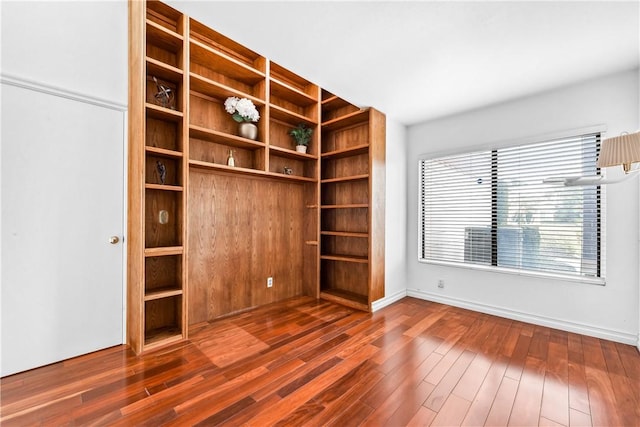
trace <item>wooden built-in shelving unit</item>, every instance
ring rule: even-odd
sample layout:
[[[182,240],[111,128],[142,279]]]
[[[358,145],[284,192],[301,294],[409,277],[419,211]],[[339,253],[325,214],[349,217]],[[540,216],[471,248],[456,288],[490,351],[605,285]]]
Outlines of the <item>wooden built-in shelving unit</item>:
[[[128,271],[128,342],[137,353],[188,337],[188,326],[268,303],[303,294],[330,299],[363,310],[371,310],[371,302],[384,296],[384,115],[372,109],[359,108],[178,11],[158,1],[130,2],[130,37]],[[237,125],[223,107],[229,96],[251,99],[260,114],[256,141],[238,136]],[[289,131],[302,123],[313,129],[313,139],[306,154],[296,151]],[[158,99],[156,81],[173,93],[169,104]],[[266,288],[266,277],[273,277],[274,288]],[[228,157],[232,151],[236,165],[228,166]]]
[[[185,94],[188,90],[185,68],[187,57],[185,46],[186,19],[183,14],[159,2],[140,3],[130,2],[130,46],[129,145],[128,270],[128,336],[131,347],[137,352],[187,338],[186,297],[186,192],[188,174],[186,137],[188,104]],[[164,99],[156,97],[159,84],[171,92],[170,97]]]
[[[385,120],[383,115],[374,109],[361,110],[327,91],[322,91],[321,196],[321,270],[320,297],[365,310],[370,310],[372,302],[384,296],[384,208],[384,188]]]

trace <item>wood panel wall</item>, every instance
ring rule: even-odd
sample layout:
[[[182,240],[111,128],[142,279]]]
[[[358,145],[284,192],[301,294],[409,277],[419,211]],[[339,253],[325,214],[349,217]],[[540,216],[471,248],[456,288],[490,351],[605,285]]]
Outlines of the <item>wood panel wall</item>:
[[[259,179],[195,170],[191,170],[189,178],[188,201],[189,258],[188,263],[189,285],[188,301],[190,325],[211,320],[217,317],[302,294],[304,289],[312,289],[316,284],[303,284],[303,274],[305,247],[304,239],[306,207],[305,185],[266,179]],[[267,289],[266,282],[269,276],[274,277],[274,286]]]

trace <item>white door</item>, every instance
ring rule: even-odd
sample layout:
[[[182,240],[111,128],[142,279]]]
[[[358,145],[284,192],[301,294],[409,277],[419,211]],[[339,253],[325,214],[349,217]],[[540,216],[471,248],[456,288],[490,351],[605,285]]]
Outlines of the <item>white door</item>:
[[[1,377],[122,343],[123,335],[123,287],[124,119],[124,112],[2,83],[1,154],[2,219],[1,326]],[[121,240],[114,245],[108,240],[115,235]]]

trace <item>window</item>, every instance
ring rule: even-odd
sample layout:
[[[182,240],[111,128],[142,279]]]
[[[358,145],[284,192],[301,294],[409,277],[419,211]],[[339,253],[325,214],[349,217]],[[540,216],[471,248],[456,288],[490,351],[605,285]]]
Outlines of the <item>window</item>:
[[[590,278],[601,278],[601,191],[599,186],[568,187],[543,183],[543,179],[555,176],[579,176],[599,174],[596,163],[600,142],[599,133],[557,140],[422,160],[420,162],[420,200],[421,260],[434,262],[472,264]]]

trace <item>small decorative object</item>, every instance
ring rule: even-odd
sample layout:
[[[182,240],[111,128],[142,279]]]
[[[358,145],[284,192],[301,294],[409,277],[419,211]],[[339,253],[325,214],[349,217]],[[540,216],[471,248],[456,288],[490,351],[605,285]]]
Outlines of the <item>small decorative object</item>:
[[[158,103],[162,107],[174,109],[172,103],[174,95],[173,90],[169,87],[160,83],[155,76],[152,80],[156,83],[157,92],[154,96]]]
[[[260,116],[255,106],[252,101],[246,98],[228,97],[224,104],[225,110],[230,114],[235,121],[239,123],[238,132],[240,136],[253,140],[257,139],[258,131],[258,127],[252,122],[256,122],[259,120]]]
[[[227,165],[231,167],[235,167],[235,160],[233,156],[233,150],[229,150],[229,155],[227,159]]]
[[[283,170],[284,174],[288,175],[292,175],[293,171],[292,168],[290,168],[286,166],[284,166]]]
[[[307,153],[307,148],[311,141],[311,138],[313,133],[313,129],[308,127],[304,123],[300,123],[295,129],[290,130],[289,135],[292,136],[295,141],[296,145],[296,152]]]
[[[164,210],[160,210],[159,213],[159,223],[164,225],[168,223],[169,221],[169,215],[168,211]]]
[[[160,183],[164,185],[166,181],[166,167],[161,161],[157,161],[156,164],[158,174],[160,182]]]

